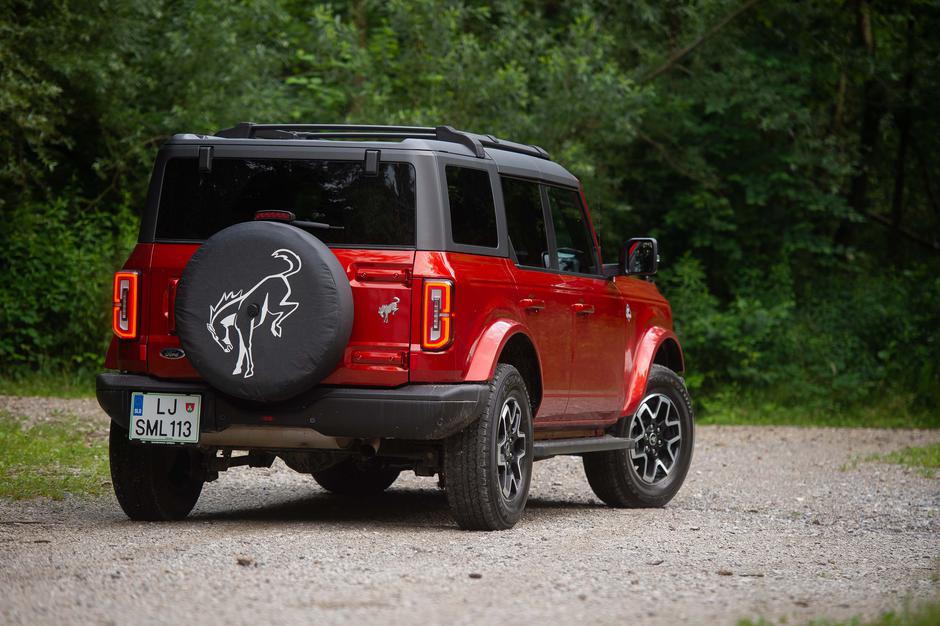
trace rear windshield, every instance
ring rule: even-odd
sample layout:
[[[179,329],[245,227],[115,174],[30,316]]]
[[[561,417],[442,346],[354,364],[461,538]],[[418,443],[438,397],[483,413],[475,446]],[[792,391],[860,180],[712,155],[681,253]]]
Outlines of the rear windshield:
[[[213,159],[211,173],[199,173],[197,158],[175,158],[168,161],[165,171],[156,228],[156,239],[161,240],[203,240],[220,230],[235,223],[253,220],[256,211],[269,210],[285,210],[293,212],[299,220],[329,224],[333,229],[316,228],[309,231],[327,244],[373,246],[415,246],[415,172],[409,163],[380,163],[377,175],[366,174],[361,161],[294,160],[272,159]]]

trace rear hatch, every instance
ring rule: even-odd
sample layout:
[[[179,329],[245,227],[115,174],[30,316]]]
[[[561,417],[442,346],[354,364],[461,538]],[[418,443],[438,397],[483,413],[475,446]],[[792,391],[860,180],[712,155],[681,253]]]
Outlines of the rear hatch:
[[[297,220],[316,224],[305,228],[328,245],[344,267],[352,288],[355,314],[351,338],[339,367],[322,383],[341,385],[394,386],[407,383],[412,307],[412,275],[415,253],[415,169],[406,162],[379,162],[377,172],[367,173],[363,160],[300,158],[205,158],[184,156],[168,158],[161,180],[153,182],[159,189],[152,255],[142,285],[142,341],[147,343],[147,372],[163,378],[198,378],[198,373],[176,348],[180,347],[173,316],[176,285],[191,255],[213,234],[233,224],[255,219],[262,212],[291,212]]]

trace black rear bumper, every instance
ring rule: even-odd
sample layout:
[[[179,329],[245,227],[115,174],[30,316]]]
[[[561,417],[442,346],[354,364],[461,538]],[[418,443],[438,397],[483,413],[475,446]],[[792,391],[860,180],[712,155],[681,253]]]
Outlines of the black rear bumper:
[[[99,374],[96,380],[96,395],[101,408],[117,423],[127,429],[130,415],[130,397],[132,392],[200,394],[202,398],[201,432],[218,432],[233,425],[309,427],[327,436],[369,438],[390,438],[420,440],[442,439],[461,430],[476,419],[488,398],[489,386],[484,383],[440,384],[417,384],[388,389],[320,387],[289,401],[267,404],[251,403],[223,395],[203,383],[163,380],[141,375],[123,374]]]

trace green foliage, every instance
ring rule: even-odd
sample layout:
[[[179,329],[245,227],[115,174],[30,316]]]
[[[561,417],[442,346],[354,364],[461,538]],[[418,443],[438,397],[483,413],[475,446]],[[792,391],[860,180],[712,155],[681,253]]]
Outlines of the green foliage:
[[[7,413],[0,413],[0,498],[24,499],[40,496],[61,500],[66,494],[81,495],[94,495],[102,492],[108,484],[109,474],[106,441],[93,435],[76,423],[43,423],[24,429],[19,420]]]
[[[0,300],[0,374],[99,366],[107,333],[109,275],[126,252],[137,224],[155,147],[174,132],[208,132],[246,120],[450,125],[540,144],[582,179],[608,260],[627,237],[649,234],[660,239],[663,259],[660,286],[671,300],[689,366],[688,379],[707,416],[720,420],[730,393],[764,406],[803,406],[805,414],[865,414],[889,397],[906,416],[934,414],[940,406],[940,185],[940,110],[934,105],[940,92],[940,12],[935,2],[761,2],[725,22],[743,4],[737,0],[676,2],[400,0],[354,0],[333,3],[269,0],[229,3],[218,0],[104,0],[94,3],[7,0],[0,4]]]
[[[940,325],[940,294],[937,290],[937,277],[923,265],[897,274],[842,275],[816,279],[814,291],[799,298],[786,266],[771,268],[766,282],[744,280],[729,300],[722,304],[708,289],[702,263],[687,253],[662,275],[661,288],[669,296],[686,353],[690,388],[707,395],[719,392],[732,382],[737,389],[763,390],[762,397],[820,412],[860,406],[867,400],[898,394],[909,404],[906,414],[940,405],[940,381],[936,364],[940,358],[936,330]],[[714,401],[703,406],[718,408],[722,403]]]
[[[82,201],[63,198],[25,203],[10,215],[0,236],[0,247],[5,251],[0,271],[0,360],[3,371],[10,372],[19,367],[39,369],[61,366],[72,368],[90,368],[100,364],[106,346],[106,330],[109,326],[111,274],[129,253],[136,235],[136,218],[125,208],[109,211],[90,209]]]

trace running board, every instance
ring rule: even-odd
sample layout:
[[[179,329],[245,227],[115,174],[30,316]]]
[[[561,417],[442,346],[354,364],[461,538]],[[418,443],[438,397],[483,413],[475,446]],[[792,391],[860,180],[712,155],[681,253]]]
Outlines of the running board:
[[[634,448],[637,440],[606,435],[601,437],[539,440],[534,443],[534,460],[546,459],[559,455],[573,455],[585,453]]]

